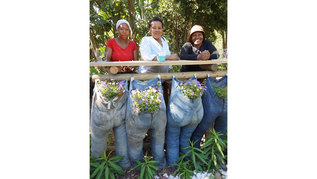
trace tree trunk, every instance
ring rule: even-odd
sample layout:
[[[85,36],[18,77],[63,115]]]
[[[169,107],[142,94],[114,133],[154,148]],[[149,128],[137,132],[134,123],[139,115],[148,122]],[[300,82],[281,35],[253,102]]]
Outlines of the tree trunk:
[[[96,43],[94,39],[95,35],[94,37],[93,31],[94,30],[90,29],[90,42],[91,46],[90,44],[90,50],[94,53],[90,53],[94,55],[94,57],[89,58],[91,59],[95,59],[96,60],[98,55],[97,54],[97,50]]]
[[[221,31],[222,39],[223,45],[222,43],[223,49],[227,49],[227,31]]]
[[[130,21],[130,25],[133,33],[132,34],[133,41],[136,42],[136,38],[135,25],[134,15],[135,13],[135,0],[128,0],[128,8]]]

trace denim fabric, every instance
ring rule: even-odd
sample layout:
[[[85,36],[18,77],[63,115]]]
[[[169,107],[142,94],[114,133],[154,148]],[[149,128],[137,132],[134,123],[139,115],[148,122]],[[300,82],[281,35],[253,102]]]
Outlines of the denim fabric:
[[[171,93],[167,109],[167,117],[166,138],[167,154],[168,166],[176,166],[172,164],[177,161],[179,157],[179,151],[185,154],[189,149],[184,150],[185,145],[190,145],[189,141],[192,134],[195,129],[199,123],[202,119],[203,115],[203,108],[201,98],[199,97],[196,99],[189,99],[181,90],[179,86],[179,82],[180,82],[177,78],[173,76],[172,81]],[[191,79],[196,79],[196,77],[192,77]]]
[[[91,155],[97,158],[103,156],[107,146],[107,137],[110,130],[113,129],[115,138],[116,155],[124,157],[119,163],[120,166],[125,169],[131,166],[128,158],[127,145],[127,139],[125,126],[126,104],[127,99],[128,95],[128,83],[126,80],[125,82],[123,95],[118,99],[114,99],[110,101],[106,98],[102,96],[101,92],[99,91],[97,83],[98,79],[95,81],[94,94],[92,99],[91,116]]]
[[[200,146],[200,142],[205,132],[210,128],[214,121],[215,123],[214,127],[215,131],[220,132],[223,134],[221,137],[223,139],[226,132],[227,126],[227,99],[223,99],[218,97],[213,88],[212,85],[215,84],[218,86],[222,86],[223,87],[227,86],[227,77],[225,74],[225,76],[218,80],[210,77],[208,76],[206,80],[206,85],[207,89],[203,96],[202,95],[202,100],[204,111],[203,119],[202,120],[197,127],[193,133],[191,139],[192,142],[198,141],[195,143],[195,147],[199,148]]]
[[[127,111],[126,124],[128,143],[128,152],[131,164],[134,166],[138,165],[134,160],[143,161],[144,157],[142,149],[143,149],[143,140],[148,130],[150,129],[152,155],[157,162],[158,160],[157,167],[161,168],[165,167],[166,163],[164,148],[165,131],[166,123],[166,106],[164,100],[162,96],[161,108],[157,111],[153,113],[145,112],[141,111],[137,111],[134,103],[132,97],[132,90],[135,90],[137,88],[141,91],[145,90],[148,86],[156,86],[157,82],[161,80],[159,75],[158,77],[148,81],[144,81],[144,82],[136,80],[132,77],[130,83]],[[160,89],[162,92],[162,85]]]

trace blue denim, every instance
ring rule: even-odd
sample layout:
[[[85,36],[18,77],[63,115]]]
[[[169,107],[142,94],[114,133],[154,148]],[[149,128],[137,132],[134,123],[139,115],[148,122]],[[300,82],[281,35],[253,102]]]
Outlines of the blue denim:
[[[158,77],[148,81],[140,81],[136,80],[132,77],[130,81],[129,96],[128,98],[127,109],[126,125],[128,142],[128,152],[131,164],[135,166],[138,164],[134,160],[143,161],[144,159],[143,150],[143,140],[148,130],[150,130],[152,155],[156,161],[159,162],[155,165],[159,168],[165,167],[166,163],[164,148],[165,131],[166,123],[166,107],[165,102],[162,96],[161,103],[161,108],[157,111],[153,113],[140,111],[137,111],[134,103],[132,97],[132,90],[135,90],[137,88],[141,91],[145,90],[148,86],[156,86],[158,81],[161,81],[159,75]],[[162,92],[162,85],[160,89]]]
[[[98,79],[95,83],[94,92],[92,100],[91,113],[91,156],[98,158],[103,156],[107,146],[107,137],[110,130],[113,129],[115,138],[115,145],[116,155],[124,157],[118,163],[121,167],[125,169],[131,166],[128,156],[127,145],[127,139],[125,125],[126,107],[126,103],[128,96],[128,83],[126,80],[125,82],[123,95],[118,99],[109,100],[102,96],[97,84]]]
[[[189,149],[184,149],[185,146],[190,144],[189,140],[193,132],[199,123],[202,119],[203,115],[203,108],[201,98],[199,97],[196,99],[189,99],[181,90],[179,84],[180,81],[174,76],[172,78],[172,82],[170,98],[168,103],[167,112],[166,142],[167,151],[167,155],[168,165],[175,167],[174,163],[179,159],[179,151],[185,154]],[[196,79],[195,76],[190,79]]]
[[[206,85],[207,89],[202,97],[202,100],[204,112],[203,118],[193,133],[191,139],[193,142],[197,141],[194,146],[198,148],[200,148],[200,142],[205,132],[210,128],[214,121],[215,123],[214,128],[216,132],[221,132],[223,135],[220,137],[223,139],[226,132],[227,126],[227,99],[223,99],[218,97],[218,96],[215,92],[212,86],[213,84],[224,87],[227,86],[227,75],[225,75],[225,76],[218,80],[208,76],[206,80]]]

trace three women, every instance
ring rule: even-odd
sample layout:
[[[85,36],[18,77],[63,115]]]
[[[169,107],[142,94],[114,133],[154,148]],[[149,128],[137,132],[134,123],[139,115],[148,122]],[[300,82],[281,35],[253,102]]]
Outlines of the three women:
[[[157,17],[155,17],[150,20],[148,25],[152,36],[143,37],[141,41],[140,48],[141,59],[144,61],[157,61],[158,55],[164,53],[166,60],[177,60],[181,59],[186,60],[206,60],[217,59],[219,55],[216,48],[209,40],[205,39],[204,29],[198,25],[192,27],[188,40],[183,46],[181,50],[180,57],[176,54],[171,54],[169,48],[167,40],[162,36],[163,30],[163,23],[161,19]],[[137,126],[133,126],[134,123],[130,123],[128,119],[126,123],[126,128],[129,129],[128,134],[128,142],[130,147],[128,153],[133,165],[135,165],[134,161],[142,158],[142,145],[139,145],[142,141],[148,129],[152,129],[154,132],[153,134],[154,142],[152,143],[154,158],[159,161],[158,166],[160,168],[164,167],[165,163],[164,148],[164,141],[166,120],[166,116],[161,121],[157,119],[158,123],[154,126],[144,124],[147,122],[139,122],[143,128],[140,130]],[[136,44],[132,41],[128,39],[131,29],[129,23],[125,20],[119,20],[116,25],[117,30],[119,37],[108,40],[106,51],[107,55],[107,61],[125,61],[138,60],[138,56]],[[141,73],[167,73],[169,66],[140,66],[138,72]],[[193,65],[189,66],[183,66],[181,70],[184,71],[201,71],[199,65]],[[123,71],[128,71],[133,69],[129,67],[122,68]],[[136,134],[140,134],[139,136],[135,137]],[[139,144],[133,147],[133,144]]]

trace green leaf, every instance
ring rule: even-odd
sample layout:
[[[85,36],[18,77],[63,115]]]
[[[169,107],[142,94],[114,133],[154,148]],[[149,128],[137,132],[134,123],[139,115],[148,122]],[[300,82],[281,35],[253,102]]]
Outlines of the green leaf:
[[[139,162],[141,161],[136,160],[134,161],[138,164],[136,166],[131,169],[134,170],[142,166],[143,163]]]
[[[110,171],[110,177],[111,179],[115,179],[114,173]]]
[[[218,150],[224,158],[224,155],[219,144],[217,142],[216,146],[217,145]]]
[[[147,162],[150,164],[154,164],[158,163],[158,161],[152,160]]]
[[[95,177],[100,169],[101,171],[104,165],[104,163],[103,163],[99,165],[94,171],[91,176],[91,178]]]
[[[153,165],[149,165],[149,167],[153,168],[155,170],[159,170],[159,168],[157,166]]]
[[[105,179],[109,179],[109,167],[106,167],[105,172]]]
[[[98,167],[100,165],[97,163],[90,163],[90,166],[94,167]]]
[[[148,177],[150,178],[154,177],[151,175],[153,175],[153,171],[148,167],[146,168],[147,172],[146,172]]]
[[[142,167],[141,170],[139,178],[142,179],[143,179],[144,171],[145,171],[145,167]]]
[[[120,174],[124,174],[123,169],[122,168],[111,161],[108,161],[110,165],[110,167],[112,167],[116,172]]]
[[[207,165],[207,163],[203,157],[204,156],[198,155],[196,155],[201,161],[202,162]]]
[[[97,176],[96,179],[100,179],[102,175],[103,171],[102,169]]]
[[[116,162],[116,163],[120,161],[123,157],[124,156],[115,156],[111,158],[110,161]]]

